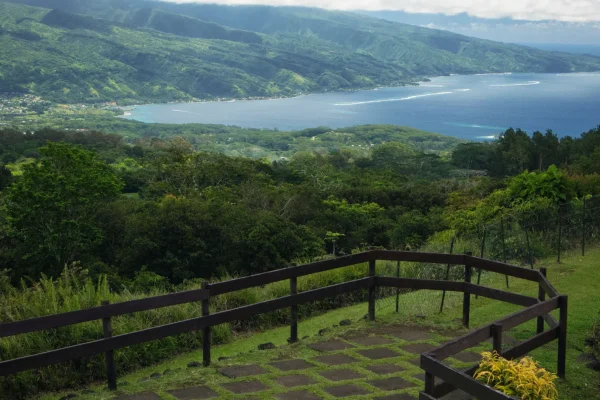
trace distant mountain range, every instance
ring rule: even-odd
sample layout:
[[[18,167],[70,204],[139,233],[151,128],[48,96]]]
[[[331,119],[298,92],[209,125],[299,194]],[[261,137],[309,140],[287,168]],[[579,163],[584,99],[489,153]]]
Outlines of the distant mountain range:
[[[0,92],[12,91],[36,94],[57,102],[93,102],[115,100],[122,102],[209,99],[217,97],[241,98],[255,96],[267,97],[286,96],[307,92],[344,90],[410,84],[428,76],[493,72],[570,72],[600,70],[600,57],[554,52],[472,38],[454,33],[388,21],[352,13],[297,7],[231,6],[204,4],[181,4],[142,0],[14,0],[0,2]]]
[[[463,13],[452,15],[437,13],[412,13],[401,11],[391,11],[356,11],[357,13],[387,20],[449,31],[469,36],[491,40],[514,43],[526,43],[534,46],[544,48],[550,44],[565,46],[568,50],[584,51],[589,52],[592,48],[592,55],[600,49],[600,21],[576,22],[549,20],[527,20],[507,18],[482,18]]]

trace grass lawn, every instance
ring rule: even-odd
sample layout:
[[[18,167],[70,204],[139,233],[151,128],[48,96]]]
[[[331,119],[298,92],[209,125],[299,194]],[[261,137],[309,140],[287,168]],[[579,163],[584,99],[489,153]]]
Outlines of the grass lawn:
[[[441,293],[421,291],[400,296],[400,313],[395,313],[394,300],[384,299],[378,301],[377,322],[372,324],[362,320],[368,305],[361,304],[336,310],[301,322],[299,326],[299,337],[310,336],[298,344],[288,345],[289,327],[284,327],[245,335],[228,344],[212,348],[213,367],[238,364],[259,364],[269,371],[267,375],[259,376],[257,380],[272,380],[290,373],[282,373],[267,364],[275,359],[298,358],[307,359],[319,354],[305,345],[332,337],[346,336],[349,331],[379,328],[394,324],[424,325],[445,331],[460,329],[457,319],[461,317],[462,293],[449,293],[446,298],[446,306],[443,313],[438,313]],[[597,289],[600,272],[600,251],[590,251],[585,258],[573,256],[564,259],[562,263],[549,262],[544,264],[548,269],[548,278],[561,293],[569,295],[568,347],[567,352],[567,379],[557,384],[561,399],[575,400],[594,399],[600,400],[600,374],[589,369],[577,359],[584,348],[584,342],[600,310],[600,293]],[[226,379],[213,368],[186,368],[190,361],[202,361],[201,350],[194,350],[166,362],[118,378],[128,383],[119,387],[119,394],[153,391],[166,400],[176,399],[164,390],[202,384],[218,385]],[[471,325],[475,327],[485,324],[516,311],[522,308],[496,301],[481,298],[472,300]],[[391,359],[408,370],[401,375],[417,386],[398,393],[416,394],[422,387],[421,382],[411,377],[421,369],[407,362],[413,356],[402,351],[403,341],[398,339],[390,346],[401,353],[397,360]],[[556,341],[533,352],[532,356],[550,371],[556,371],[556,352],[557,346]],[[332,367],[318,366],[315,371],[306,372],[316,383],[300,388],[312,391],[327,399],[335,397],[323,396],[322,388],[327,384],[318,372]],[[537,296],[537,284],[510,278],[510,290],[527,295]],[[85,395],[78,393],[81,399],[111,399],[116,395],[104,389],[104,382],[89,388],[96,393]],[[533,335],[535,331],[535,320],[507,332],[516,339],[524,339]],[[348,367],[359,372],[368,379],[376,377],[363,368],[371,361],[361,358],[353,349],[342,351],[358,358],[359,362]],[[505,287],[504,276],[490,273],[482,276],[482,285],[499,288]],[[258,344],[273,342],[278,348],[268,351],[256,351]],[[219,392],[220,398],[242,399],[248,395],[232,395],[225,391]],[[435,345],[444,339],[444,334],[434,334],[428,342]],[[41,399],[58,399],[69,392],[42,395]],[[350,327],[331,327],[348,318],[353,322]],[[267,390],[256,398],[272,398],[276,390]],[[368,395],[354,398],[372,398],[388,392],[373,391]],[[146,379],[152,374],[158,372],[162,374],[166,369],[170,372],[157,379]],[[332,328],[322,337],[318,336],[318,331],[326,327]],[[219,361],[219,357],[234,357]],[[490,348],[488,344],[477,349]]]

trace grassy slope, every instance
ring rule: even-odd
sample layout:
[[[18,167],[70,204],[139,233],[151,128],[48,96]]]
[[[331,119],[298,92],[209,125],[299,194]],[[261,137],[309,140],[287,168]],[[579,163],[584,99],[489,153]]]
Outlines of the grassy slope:
[[[561,400],[600,400],[600,392],[598,386],[599,374],[587,368],[576,359],[583,349],[583,344],[600,309],[600,296],[594,285],[600,272],[600,250],[589,252],[585,258],[572,256],[559,265],[551,262],[545,264],[549,269],[549,278],[559,291],[569,295],[569,321],[567,363],[567,380],[557,382]],[[456,321],[461,315],[461,294],[449,293],[444,314],[438,314],[440,294],[433,292],[416,292],[401,297],[400,315],[394,312],[393,301],[383,300],[378,301],[377,325],[398,322],[452,328],[457,328]],[[200,370],[191,370],[184,368],[188,362],[201,359],[201,351],[193,351],[168,362],[130,374],[120,379],[131,383],[121,388],[126,394],[149,390],[157,391],[166,399],[171,399],[163,390],[197,383],[199,379],[220,379],[212,374],[207,378]],[[261,343],[272,342],[278,346],[285,346],[289,331],[288,326],[250,334],[231,343],[213,348],[213,361],[222,356],[235,356],[240,363],[264,362],[267,356],[263,353],[248,353]],[[356,321],[349,329],[370,326],[361,318],[367,310],[365,303],[327,313],[301,322],[299,326],[300,336],[311,335],[311,342],[319,330],[347,318]],[[472,302],[472,326],[479,326],[519,310],[519,307],[486,299],[477,299]],[[552,371],[556,371],[556,341],[531,353],[544,367]],[[536,296],[538,288],[532,283],[511,279],[511,291]],[[509,332],[517,339],[526,339],[535,331],[535,320]],[[156,371],[181,368],[182,371],[140,384],[140,379]],[[488,286],[500,288],[504,287],[504,277],[496,274],[490,274],[483,277],[482,283]],[[102,399],[110,398],[107,391],[100,391],[85,398]],[[344,333],[344,328],[338,327],[331,332],[331,336]],[[48,394],[40,397],[45,400],[55,399],[61,396]],[[415,316],[423,313],[428,317],[423,320]],[[302,350],[295,355],[302,356]]]
[[[543,72],[566,72],[600,70],[600,57],[546,52],[525,47],[475,39],[451,33],[384,21],[359,15],[315,9],[286,7],[229,7],[210,5],[183,5],[132,0],[122,3],[123,8],[114,8],[115,2],[101,1],[80,1],[80,7],[74,7],[72,2],[13,0],[48,7],[63,7],[63,11],[53,11],[0,1],[0,46],[4,50],[0,65],[0,86],[13,90],[27,90],[56,101],[75,102],[109,100],[131,101],[186,100],[193,98],[267,96],[289,95],[310,91],[352,89],[412,82],[420,76],[465,73],[517,71]],[[108,18],[112,21],[67,13],[74,11]],[[154,10],[142,9],[148,6],[158,8]]]

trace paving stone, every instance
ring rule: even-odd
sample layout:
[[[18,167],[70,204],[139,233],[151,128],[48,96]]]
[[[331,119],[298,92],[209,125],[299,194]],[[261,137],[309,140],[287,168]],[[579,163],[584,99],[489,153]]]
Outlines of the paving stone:
[[[347,369],[331,369],[333,370],[328,370],[318,373],[322,376],[329,380],[334,381],[341,381],[348,380],[359,379],[365,376],[353,370]]]
[[[300,375],[293,375],[281,376],[273,380],[278,384],[288,388],[313,384],[317,382],[312,378],[308,376],[298,374]]]
[[[403,340],[410,341],[428,340],[431,339],[431,334],[425,331],[417,329],[405,328],[394,329],[389,331],[389,334]]]
[[[329,387],[323,388],[326,392],[335,397],[345,397],[370,394],[370,392],[363,388],[352,384],[345,385]]]
[[[400,356],[401,354],[388,348],[378,348],[376,349],[360,350],[356,351],[363,356],[374,360],[396,357]]]
[[[240,377],[253,376],[267,373],[270,372],[257,365],[239,365],[235,366],[226,367],[219,369],[218,368],[218,372],[230,378],[236,378]]]
[[[416,354],[421,354],[435,348],[436,346],[430,344],[424,343],[413,343],[402,347],[403,350]]]
[[[406,369],[402,367],[394,364],[378,364],[376,365],[372,365],[364,367],[365,368],[370,371],[377,374],[382,375],[395,373],[400,372],[405,370]]]
[[[416,358],[418,359],[414,359],[407,361],[410,363],[420,368],[420,358]]]
[[[320,400],[321,398],[305,390],[300,390],[302,391],[295,391],[278,394],[274,397],[277,399],[282,400]]]
[[[425,374],[426,373],[423,372],[413,375],[413,377],[422,381],[425,381]],[[442,381],[442,380],[437,377],[435,379],[435,383],[436,385],[444,381]]]
[[[236,394],[252,393],[268,389],[264,384],[257,380],[252,380],[250,381],[234,382],[221,384],[222,387]]]
[[[349,340],[358,344],[362,346],[366,346],[387,345],[395,343],[393,340],[385,337],[379,336],[363,336],[361,337],[355,337],[349,338]]]
[[[331,340],[329,341],[321,342],[310,344],[307,346],[313,349],[322,352],[327,352],[344,350],[346,349],[356,347],[341,340]]]
[[[358,361],[357,359],[344,354],[334,354],[330,355],[319,356],[311,359],[329,365],[337,365],[353,363]]]
[[[315,365],[306,361],[302,359],[293,359],[291,360],[284,360],[270,363],[270,365],[282,371],[289,371],[302,370],[314,367]]]
[[[378,389],[386,391],[400,390],[416,386],[416,385],[412,383],[398,377],[392,377],[387,379],[373,380],[367,381],[367,383],[378,388]]]
[[[150,392],[142,392],[144,393],[140,393],[132,395],[124,395],[114,398],[114,400],[161,400],[161,397],[154,393]]]
[[[480,354],[473,352],[464,352],[453,355],[453,358],[466,363],[475,363],[480,362],[482,357]]]
[[[210,388],[206,386],[199,386],[195,387],[191,387],[180,389],[166,391],[171,395],[180,400],[201,400],[206,399],[217,398],[218,394]]]
[[[375,400],[417,400],[417,398],[407,394],[391,394],[393,395],[389,395],[381,397],[376,397]]]

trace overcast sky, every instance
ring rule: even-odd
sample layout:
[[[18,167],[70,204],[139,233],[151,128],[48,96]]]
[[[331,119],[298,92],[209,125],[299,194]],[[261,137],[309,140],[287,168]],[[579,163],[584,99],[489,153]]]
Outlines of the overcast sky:
[[[413,13],[442,13],[451,15],[467,11],[471,15],[486,18],[499,18],[508,17],[516,19],[537,20],[584,21],[600,21],[600,0],[165,0],[170,2],[185,3],[195,2],[204,3],[241,4],[296,5],[345,10],[392,10],[405,11]]]

